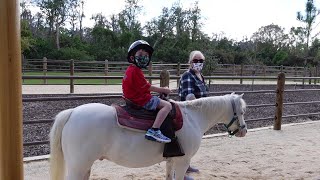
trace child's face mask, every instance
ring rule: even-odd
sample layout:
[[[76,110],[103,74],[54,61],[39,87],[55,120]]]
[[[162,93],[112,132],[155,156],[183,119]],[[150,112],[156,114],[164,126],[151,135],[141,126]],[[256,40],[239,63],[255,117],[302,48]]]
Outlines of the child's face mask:
[[[192,63],[192,69],[193,69],[200,72],[203,68],[203,63]]]
[[[146,68],[149,63],[149,60],[150,62],[149,56],[136,56],[135,55],[134,60],[136,64],[139,68]]]

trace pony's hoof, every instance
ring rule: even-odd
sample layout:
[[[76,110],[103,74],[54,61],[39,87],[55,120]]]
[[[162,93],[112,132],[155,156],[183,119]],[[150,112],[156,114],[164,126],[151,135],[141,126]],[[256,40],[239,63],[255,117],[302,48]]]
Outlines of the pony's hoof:
[[[187,173],[199,173],[199,169],[189,166],[187,170]]]
[[[194,180],[192,177],[188,176],[184,176],[184,180]]]

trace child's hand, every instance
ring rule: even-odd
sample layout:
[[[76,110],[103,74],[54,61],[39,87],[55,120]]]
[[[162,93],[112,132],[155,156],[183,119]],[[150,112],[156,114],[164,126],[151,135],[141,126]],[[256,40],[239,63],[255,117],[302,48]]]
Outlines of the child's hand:
[[[169,88],[163,87],[162,89],[162,93],[166,94],[167,95],[171,93],[171,90]]]

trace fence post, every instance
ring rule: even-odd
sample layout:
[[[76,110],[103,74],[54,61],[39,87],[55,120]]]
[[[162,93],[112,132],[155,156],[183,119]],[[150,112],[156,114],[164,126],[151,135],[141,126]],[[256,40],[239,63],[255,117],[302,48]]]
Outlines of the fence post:
[[[318,70],[319,65],[315,66],[315,76],[318,77],[319,77],[319,70],[318,72],[319,68]],[[315,85],[318,81],[319,83],[318,79],[315,79]]]
[[[241,63],[240,75],[241,79],[240,77],[240,84],[243,84],[243,78],[242,80],[243,73],[243,69],[244,65],[242,64]]]
[[[177,68],[177,76],[180,76],[181,67],[181,63],[179,62],[178,61]],[[177,79],[177,87],[179,87],[179,81],[181,80]]]
[[[165,69],[161,71],[160,74],[160,87],[169,87],[170,73],[168,70]]]
[[[317,77],[317,67],[315,65],[313,68],[313,77]],[[314,79],[314,85],[316,85],[317,81],[317,79]]]
[[[47,59],[45,56],[43,59],[43,75],[46,76],[47,76]],[[43,79],[43,84],[47,84],[47,79],[45,79],[47,78]]]
[[[151,60],[148,67],[149,75],[150,76],[152,76],[152,67],[153,69],[152,65],[152,61]],[[153,79],[149,78],[149,83],[152,84],[152,80]]]
[[[108,76],[108,60],[105,60],[105,65],[104,72],[105,76]],[[105,84],[107,84],[107,78],[105,78]]]
[[[74,81],[73,77],[74,75],[74,61],[72,58],[70,61],[70,93],[74,93]]]
[[[281,130],[282,113],[283,111],[283,96],[285,81],[285,74],[283,73],[279,73],[278,76],[276,95],[276,108],[275,117],[274,126],[274,130]]]
[[[21,55],[21,63],[22,69],[21,67],[22,73],[22,77],[24,74],[24,68],[26,68],[25,65],[26,64],[25,61],[25,57],[22,53]],[[24,81],[26,80],[22,79],[22,83],[26,82]]]
[[[303,75],[303,77],[306,77],[306,74],[307,68],[308,67],[304,66]],[[303,79],[302,84],[303,89],[304,89],[305,81],[305,79]]]
[[[254,67],[254,71],[253,69],[252,74],[253,77],[256,76],[257,66],[256,64]],[[253,92],[254,80],[255,79],[252,79],[251,91],[252,90]]]
[[[312,77],[312,72],[313,68],[311,66],[309,69],[309,77]],[[311,85],[312,81],[313,80],[309,79],[309,85]]]
[[[232,72],[233,70],[232,75],[232,76],[236,76],[236,66],[237,65],[233,64],[233,67]],[[234,80],[232,77],[232,82]]]

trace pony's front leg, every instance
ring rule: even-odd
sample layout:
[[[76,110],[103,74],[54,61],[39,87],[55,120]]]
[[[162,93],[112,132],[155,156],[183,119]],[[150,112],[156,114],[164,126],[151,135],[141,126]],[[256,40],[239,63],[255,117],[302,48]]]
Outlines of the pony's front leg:
[[[173,180],[174,178],[174,173],[173,162],[171,158],[167,160],[166,163],[166,180]]]
[[[175,177],[175,180],[185,180],[185,179],[191,180],[192,178],[190,179],[190,177],[185,176],[187,169],[190,163],[190,159],[183,159],[178,158],[174,160]]]

